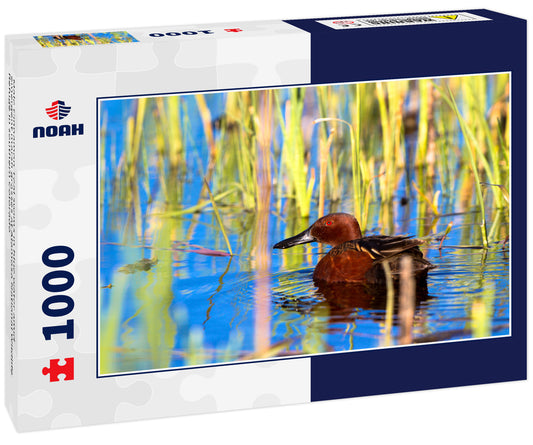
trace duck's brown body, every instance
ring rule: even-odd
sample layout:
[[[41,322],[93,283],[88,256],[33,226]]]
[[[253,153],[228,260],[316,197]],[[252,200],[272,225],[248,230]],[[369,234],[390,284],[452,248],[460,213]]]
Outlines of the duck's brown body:
[[[340,213],[323,216],[305,231],[295,236],[277,243],[274,247],[283,249],[296,245],[316,241],[329,244],[334,247],[318,262],[313,275],[314,280],[323,283],[336,283],[365,282],[371,284],[381,284],[385,282],[385,273],[382,265],[386,261],[389,265],[394,280],[399,276],[401,259],[406,256],[411,257],[412,273],[416,278],[426,277],[428,270],[434,267],[430,262],[425,259],[419,247],[423,241],[405,236],[374,236],[362,237],[358,222],[352,215]]]
[[[385,280],[383,262],[387,260],[391,272],[392,278],[396,279],[399,275],[401,267],[400,262],[403,257],[408,255],[411,259],[412,273],[416,276],[426,275],[428,270],[434,267],[429,261],[425,260],[418,246],[423,243],[419,240],[407,237],[391,236],[371,236],[345,242],[333,248],[320,260],[315,269],[313,276],[314,280],[330,282],[359,282],[363,281],[373,284],[378,284]]]

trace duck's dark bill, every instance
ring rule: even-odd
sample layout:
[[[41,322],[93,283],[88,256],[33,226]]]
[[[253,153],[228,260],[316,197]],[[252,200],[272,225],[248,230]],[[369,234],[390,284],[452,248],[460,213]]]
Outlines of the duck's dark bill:
[[[277,243],[272,247],[275,249],[284,249],[298,245],[312,242],[317,240],[310,234],[310,228],[301,233],[287,239],[281,241]]]

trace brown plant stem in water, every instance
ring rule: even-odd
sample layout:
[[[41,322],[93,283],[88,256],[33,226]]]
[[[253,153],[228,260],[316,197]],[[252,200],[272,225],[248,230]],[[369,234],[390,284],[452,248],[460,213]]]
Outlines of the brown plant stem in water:
[[[415,303],[415,288],[416,284],[413,276],[412,265],[412,261],[410,257],[404,256],[401,261],[400,282],[399,311],[399,318],[400,330],[399,343],[403,345],[413,343],[413,333],[412,335],[414,317]]]

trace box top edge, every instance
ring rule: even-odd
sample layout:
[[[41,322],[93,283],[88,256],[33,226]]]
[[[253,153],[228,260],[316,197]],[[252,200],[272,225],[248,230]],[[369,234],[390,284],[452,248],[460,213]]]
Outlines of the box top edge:
[[[458,9],[456,10],[407,12],[399,13],[352,15],[345,15],[318,17],[287,18],[276,20],[255,20],[231,22],[224,22],[172,24],[161,24],[138,27],[120,26],[108,28],[76,30],[42,31],[37,32],[15,33],[5,35],[5,40],[10,41],[15,39],[28,38],[32,38],[37,35],[74,34],[99,33],[122,31],[135,32],[141,32],[148,29],[169,28],[194,28],[210,26],[217,27],[247,25],[267,25],[283,23],[292,24],[299,22],[323,20],[354,18],[369,18],[399,16],[405,16],[431,14],[468,13],[489,14],[493,20],[499,18],[509,20],[517,20],[526,22],[526,19],[487,9]]]

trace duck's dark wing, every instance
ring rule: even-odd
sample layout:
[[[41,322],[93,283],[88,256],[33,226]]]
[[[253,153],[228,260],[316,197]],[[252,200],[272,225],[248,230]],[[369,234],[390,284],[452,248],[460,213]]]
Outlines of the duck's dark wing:
[[[332,249],[329,253],[334,255],[341,253],[347,250],[354,250],[368,254],[374,260],[380,260],[393,257],[401,253],[406,253],[418,257],[422,257],[422,253],[418,247],[424,241],[407,236],[393,236],[377,235],[375,236],[369,236],[359,239],[348,241]]]
[[[408,255],[411,259],[411,273],[419,279],[423,278],[427,275],[427,271],[435,267],[432,263],[425,259],[422,252],[419,247],[424,242],[418,239],[406,236],[386,236],[378,235],[376,236],[370,236],[359,239],[346,242],[332,249],[329,253],[334,255],[347,250],[362,252],[366,253],[373,261],[373,265],[365,274],[366,282],[370,284],[381,284],[385,282],[385,274],[382,265],[386,260],[393,279],[398,280],[402,267],[401,258]]]

